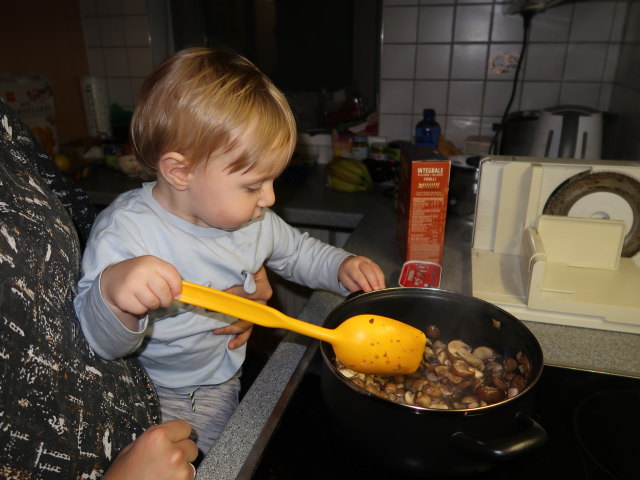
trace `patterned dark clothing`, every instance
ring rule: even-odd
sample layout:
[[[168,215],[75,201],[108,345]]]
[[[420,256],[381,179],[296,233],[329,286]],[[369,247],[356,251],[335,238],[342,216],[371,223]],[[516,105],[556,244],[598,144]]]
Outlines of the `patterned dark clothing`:
[[[159,419],[157,398],[145,372],[136,360],[104,361],[92,351],[83,337],[73,304],[80,272],[81,248],[89,234],[95,213],[85,193],[60,173],[34,137],[4,102],[0,99],[0,479],[99,479],[121,449]]]

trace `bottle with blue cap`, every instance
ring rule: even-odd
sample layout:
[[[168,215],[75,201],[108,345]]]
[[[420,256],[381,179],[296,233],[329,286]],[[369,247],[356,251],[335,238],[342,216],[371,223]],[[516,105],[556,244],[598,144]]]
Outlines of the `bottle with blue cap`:
[[[435,109],[423,109],[423,119],[415,126],[415,145],[423,145],[437,147],[441,131],[441,127],[435,119]]]

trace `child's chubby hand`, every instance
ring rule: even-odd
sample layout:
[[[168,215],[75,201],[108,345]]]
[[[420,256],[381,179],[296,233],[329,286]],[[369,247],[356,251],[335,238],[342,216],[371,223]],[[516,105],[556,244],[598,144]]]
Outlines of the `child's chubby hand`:
[[[344,260],[340,266],[338,272],[338,277],[340,281],[345,288],[352,292],[360,290],[367,292],[380,289],[385,288],[385,279],[384,274],[380,267],[373,261],[367,257],[359,256],[351,256]]]
[[[102,272],[100,283],[102,297],[115,315],[128,327],[134,326],[140,316],[145,315],[148,311],[163,307],[168,307],[176,297],[180,295],[182,289],[181,276],[176,268],[171,264],[151,255],[146,255],[125,260],[111,265]]]

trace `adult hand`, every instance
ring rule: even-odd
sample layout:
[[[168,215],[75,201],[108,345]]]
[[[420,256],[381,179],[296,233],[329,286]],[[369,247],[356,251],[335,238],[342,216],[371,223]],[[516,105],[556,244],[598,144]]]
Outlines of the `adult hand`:
[[[193,480],[195,476],[195,470],[190,462],[194,461],[199,453],[195,443],[189,439],[191,432],[191,426],[185,420],[172,420],[161,424],[152,426],[144,432],[133,442],[122,449],[104,476],[103,480]]]
[[[266,270],[263,265],[254,275],[254,279],[256,284],[256,292],[252,294],[247,294],[242,285],[233,286],[226,290],[226,292],[265,304],[271,298],[273,291],[268,279]],[[213,334],[230,335],[235,335],[228,343],[229,349],[235,349],[243,345],[248,341],[252,331],[253,324],[243,320],[238,320],[228,326],[213,330]]]

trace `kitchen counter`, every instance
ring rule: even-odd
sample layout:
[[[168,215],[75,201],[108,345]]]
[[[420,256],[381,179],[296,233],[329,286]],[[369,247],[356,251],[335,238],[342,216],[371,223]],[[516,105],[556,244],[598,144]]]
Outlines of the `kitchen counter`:
[[[261,457],[262,452],[317,348],[317,342],[290,332],[280,343],[246,394],[222,435],[199,467],[197,478],[214,480],[249,479]],[[367,193],[344,193],[327,190],[322,179],[322,168],[318,167],[310,177],[295,183],[278,182],[276,211],[291,224],[353,231],[345,247],[352,252],[370,257],[379,263],[386,275],[388,286],[396,286],[402,264],[395,240],[395,215],[392,198],[383,192]],[[640,377],[640,335],[562,326],[532,322],[524,322],[541,344],[546,364],[617,373]],[[446,229],[441,288],[465,294],[471,294],[470,252],[472,225],[470,220],[449,215]],[[315,291],[298,317],[311,323],[321,325],[331,310],[342,301],[342,297],[323,291]]]

